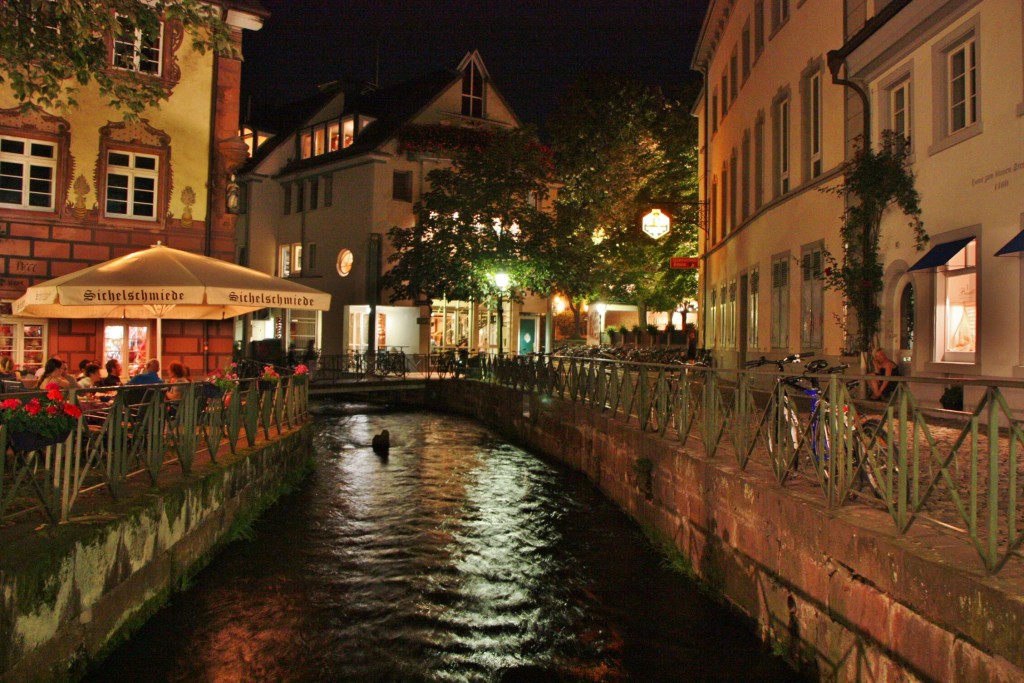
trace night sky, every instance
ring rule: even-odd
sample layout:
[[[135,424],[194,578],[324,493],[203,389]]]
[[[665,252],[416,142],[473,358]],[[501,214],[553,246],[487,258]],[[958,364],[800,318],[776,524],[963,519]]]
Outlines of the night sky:
[[[253,119],[264,120],[271,109],[314,93],[317,84],[345,77],[374,81],[379,44],[381,85],[389,85],[440,66],[454,65],[467,51],[478,48],[496,86],[524,122],[541,125],[555,108],[562,91],[580,76],[625,75],[670,89],[696,76],[688,69],[707,3],[703,0],[355,0],[261,0],[272,15],[259,32],[244,32],[243,117],[251,94]]]

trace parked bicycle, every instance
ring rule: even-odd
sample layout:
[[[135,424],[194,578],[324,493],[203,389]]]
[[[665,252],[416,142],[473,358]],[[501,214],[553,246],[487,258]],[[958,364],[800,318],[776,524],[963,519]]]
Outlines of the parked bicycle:
[[[406,371],[406,355],[401,347],[394,347],[389,351],[385,350],[374,352],[366,351],[366,367],[369,373],[378,378],[393,376],[404,378]]]
[[[774,452],[780,446],[798,456],[802,433],[806,433],[813,464],[824,480],[830,479],[837,466],[832,457],[833,430],[828,423],[831,410],[827,399],[823,397],[820,375],[841,375],[849,366],[845,364],[831,366],[822,358],[808,363],[802,375],[784,374],[777,382],[804,396],[809,401],[808,424],[802,431],[795,400],[791,391],[779,390],[767,433],[769,448]],[[888,452],[888,435],[879,420],[860,416],[849,403],[842,405],[842,430],[851,434],[852,450],[852,469],[861,488],[866,481],[877,497],[884,498],[889,486],[886,477],[888,465],[882,462],[872,464],[866,453],[869,448],[874,448],[879,452]],[[789,366],[802,363],[812,354],[794,354],[782,359],[772,360],[763,358],[745,363],[747,369],[774,364],[781,373],[786,373]],[[854,389],[860,381],[852,380],[846,383],[848,389]]]

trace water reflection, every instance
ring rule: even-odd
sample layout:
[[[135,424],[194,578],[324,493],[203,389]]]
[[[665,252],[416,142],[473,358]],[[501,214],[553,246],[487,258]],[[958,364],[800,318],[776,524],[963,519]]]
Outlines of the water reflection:
[[[90,680],[251,681],[422,681],[552,680],[615,681],[792,680],[792,673],[764,651],[728,611],[704,598],[692,585],[664,569],[633,526],[581,478],[517,449],[471,421],[431,414],[346,413],[320,416],[318,469],[304,489],[284,499],[258,524],[256,541],[232,544],[180,595],[113,656]],[[389,457],[379,458],[370,448],[372,436],[386,427],[392,433]]]

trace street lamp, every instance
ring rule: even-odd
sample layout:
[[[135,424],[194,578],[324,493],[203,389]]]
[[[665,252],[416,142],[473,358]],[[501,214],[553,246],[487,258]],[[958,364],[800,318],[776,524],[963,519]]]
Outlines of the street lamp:
[[[497,306],[497,344],[499,357],[503,356],[503,295],[510,283],[510,278],[508,274],[504,272],[498,272],[493,275],[494,283],[498,289]]]

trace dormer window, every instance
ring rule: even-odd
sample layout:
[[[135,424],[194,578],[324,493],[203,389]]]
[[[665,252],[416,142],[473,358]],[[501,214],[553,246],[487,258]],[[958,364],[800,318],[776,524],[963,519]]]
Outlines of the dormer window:
[[[134,26],[127,17],[117,16],[119,30],[114,39],[113,48],[113,65],[117,68],[157,76],[161,76],[161,63],[162,23],[155,27],[147,29]]]
[[[462,90],[462,115],[477,118],[483,118],[483,103],[484,87],[482,75],[476,63],[470,63],[464,71]]]
[[[330,153],[349,147],[354,143],[357,133],[361,133],[374,119],[370,117],[359,115],[334,119],[302,129],[298,136],[299,153],[301,160]]]

